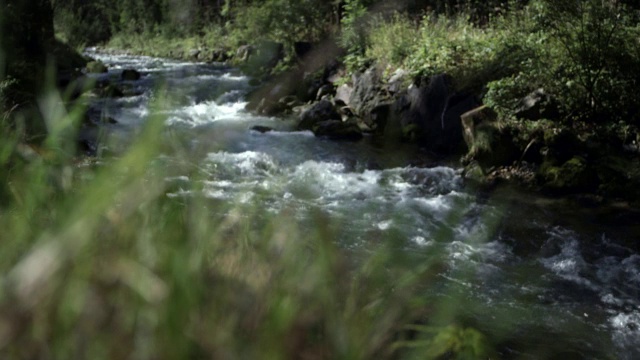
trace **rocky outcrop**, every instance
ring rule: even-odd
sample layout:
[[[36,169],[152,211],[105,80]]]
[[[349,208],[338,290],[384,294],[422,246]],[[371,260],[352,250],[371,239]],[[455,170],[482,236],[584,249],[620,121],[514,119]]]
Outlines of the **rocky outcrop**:
[[[313,130],[315,125],[324,121],[334,120],[341,121],[341,116],[330,101],[326,100],[321,100],[313,105],[302,113],[300,116],[300,120],[298,126],[297,125],[298,130]]]
[[[433,77],[428,81],[422,81],[418,84],[414,84],[407,93],[396,100],[395,108],[400,112],[400,121],[405,137],[416,139],[427,149],[440,153],[450,153],[459,151],[463,138],[460,116],[466,112],[480,105],[478,101],[473,94],[456,93],[451,84],[451,80],[445,73]]]

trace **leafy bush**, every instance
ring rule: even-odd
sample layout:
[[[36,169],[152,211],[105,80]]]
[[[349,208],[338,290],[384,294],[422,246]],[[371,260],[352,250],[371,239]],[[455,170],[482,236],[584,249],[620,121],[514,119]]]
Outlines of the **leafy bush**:
[[[511,28],[507,41],[519,47],[511,54],[527,54],[514,63],[518,71],[510,77],[497,80],[488,86],[487,102],[495,108],[507,113],[513,111],[518,99],[537,88],[542,88],[556,98],[565,117],[572,119],[604,122],[622,120],[628,122],[638,121],[638,101],[634,94],[640,82],[640,49],[636,39],[640,36],[639,28],[622,4],[591,0],[578,0],[566,2],[544,0],[533,2],[522,14],[525,18],[504,24]],[[524,24],[519,30],[512,24]]]

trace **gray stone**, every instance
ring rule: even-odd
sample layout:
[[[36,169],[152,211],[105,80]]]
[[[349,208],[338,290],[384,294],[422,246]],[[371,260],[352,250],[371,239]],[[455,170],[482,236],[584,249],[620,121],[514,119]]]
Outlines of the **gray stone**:
[[[316,103],[309,108],[301,114],[300,119],[298,126],[298,130],[311,130],[315,124],[323,121],[332,120],[336,120],[341,121],[341,116],[336,110],[331,102],[326,100],[323,100]]]
[[[352,95],[353,91],[353,88],[346,84],[342,84],[336,91],[336,94],[334,98],[336,102],[340,101],[345,105],[349,106],[350,104],[350,99]]]

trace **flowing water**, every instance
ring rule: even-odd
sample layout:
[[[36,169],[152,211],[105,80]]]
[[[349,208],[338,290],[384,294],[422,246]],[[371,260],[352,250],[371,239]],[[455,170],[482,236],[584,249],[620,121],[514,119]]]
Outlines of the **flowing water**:
[[[237,207],[258,208],[266,214],[293,213],[301,228],[318,226],[316,214],[320,212],[329,219],[339,245],[357,255],[385,241],[391,241],[417,261],[437,254],[444,265],[430,289],[436,299],[456,301],[460,318],[471,319],[481,328],[493,333],[509,332],[510,343],[503,346],[512,358],[538,358],[547,351],[582,358],[640,359],[640,256],[637,251],[638,219],[633,212],[601,212],[547,204],[548,200],[522,194],[486,197],[466,188],[458,169],[444,163],[429,167],[408,167],[417,156],[414,148],[378,144],[370,138],[356,143],[334,142],[314,137],[310,132],[294,132],[292,120],[254,116],[244,111],[245,96],[251,89],[248,79],[237,70],[218,64],[195,64],[143,57],[89,53],[110,66],[110,73],[94,77],[118,79],[123,68],[135,68],[144,75],[139,81],[119,82],[133,96],[96,100],[92,105],[94,118],[112,118],[118,123],[105,126],[111,136],[124,144],[134,139],[137,132],[151,114],[159,113],[165,116],[167,128],[190,149],[190,162],[198,168],[196,175],[177,173],[167,180],[174,190],[169,197],[191,196],[192,182],[199,182],[202,196]],[[257,124],[272,127],[275,131],[263,134],[249,129]]]

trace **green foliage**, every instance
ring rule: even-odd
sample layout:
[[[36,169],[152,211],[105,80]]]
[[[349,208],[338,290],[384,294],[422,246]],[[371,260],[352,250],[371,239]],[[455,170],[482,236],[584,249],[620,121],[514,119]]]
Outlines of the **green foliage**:
[[[266,39],[281,42],[287,46],[292,46],[295,41],[316,41],[320,39],[326,34],[325,19],[330,3],[319,0],[273,0],[262,3],[256,3],[249,6],[237,13],[234,23],[236,30],[240,32],[242,38],[254,42],[261,39]]]
[[[345,0],[344,5],[344,12],[341,20],[342,30],[340,36],[340,45],[350,53],[357,55],[363,55],[367,46],[367,28],[366,20],[367,11],[362,0]]]
[[[524,55],[518,63],[518,73],[489,84],[486,101],[493,107],[505,113],[513,112],[518,99],[537,88],[542,88],[557,99],[565,116],[571,119],[604,122],[619,120],[630,122],[638,121],[638,100],[632,95],[640,82],[640,51],[636,40],[640,34],[638,25],[632,21],[632,13],[619,3],[590,0],[559,2],[545,0],[535,2],[523,12],[527,17],[516,24],[525,24],[519,30],[512,26],[510,38],[514,44],[519,44],[517,53]]]
[[[451,325],[444,327],[412,326],[408,328],[419,333],[419,340],[408,341],[396,343],[395,346],[402,348],[403,347],[412,349],[410,358],[421,359],[440,359],[444,358],[462,360],[485,359],[490,359],[497,356],[485,335],[473,328],[465,328]]]
[[[629,16],[630,12],[625,6],[618,3],[593,0],[578,0],[563,2],[547,1],[538,4],[541,11],[540,20],[541,26],[545,27],[561,49],[560,54],[565,65],[561,70],[558,78],[565,81],[564,90],[571,94],[562,100],[569,101],[576,117],[582,117],[594,120],[606,120],[612,116],[624,118],[636,117],[637,98],[631,95],[640,82],[638,74],[640,67],[640,55],[637,39],[640,34],[640,29],[635,21]]]
[[[416,26],[407,16],[396,14],[389,20],[386,20],[382,17],[375,18],[372,24],[369,36],[369,45],[365,52],[368,58],[375,59],[381,63],[393,66],[399,66],[403,64],[405,59],[410,56],[413,50],[417,47]]]
[[[54,20],[56,28],[56,34],[72,46],[77,48],[102,42],[108,39],[116,28],[117,11],[113,6],[112,2],[104,0],[87,1],[83,0],[72,0],[70,1],[54,1],[55,15]]]

